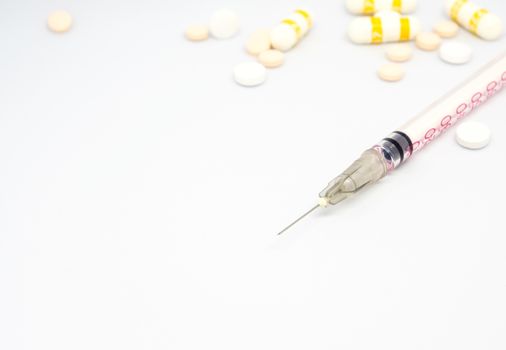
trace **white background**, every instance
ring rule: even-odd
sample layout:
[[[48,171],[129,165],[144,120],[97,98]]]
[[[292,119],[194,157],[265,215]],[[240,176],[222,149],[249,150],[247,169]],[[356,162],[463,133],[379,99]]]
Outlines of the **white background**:
[[[350,19],[341,1],[199,0],[78,1],[2,0],[0,4],[0,349],[76,350],[85,349],[269,350],[274,349],[502,350],[506,348],[506,226],[504,222],[506,123],[506,92],[502,92],[469,118],[487,123],[495,133],[492,143],[482,151],[467,151],[456,145],[452,129],[394,173],[369,190],[335,208],[317,213],[280,238],[274,234],[314,203],[317,193],[359,154],[504,50],[506,39],[489,43],[462,31],[458,38],[474,47],[474,59],[466,66],[447,66],[433,53],[417,51],[413,60],[406,64],[407,76],[400,84],[387,84],[375,78],[376,68],[385,61],[384,47],[352,46],[344,35]],[[267,83],[254,89],[237,86],[230,77],[233,64],[250,59],[242,48],[249,33],[258,28],[273,26],[299,4],[314,11],[315,27],[297,48],[287,54],[284,67],[270,71]],[[188,23],[205,22],[213,11],[222,7],[233,7],[242,17],[242,32],[232,40],[189,43],[181,35]],[[72,13],[76,23],[70,33],[55,35],[44,27],[48,13],[61,7]],[[417,12],[426,30],[445,16],[441,0],[423,0]],[[506,19],[505,0],[481,0],[482,4]]]

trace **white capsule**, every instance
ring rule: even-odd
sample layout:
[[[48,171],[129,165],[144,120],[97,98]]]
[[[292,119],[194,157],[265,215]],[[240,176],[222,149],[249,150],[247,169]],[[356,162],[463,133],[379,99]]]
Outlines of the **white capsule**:
[[[288,17],[281,21],[282,22],[272,29],[270,34],[272,46],[276,49],[282,51],[287,51],[294,47],[306,34],[312,26],[312,18],[308,11],[298,9]]]
[[[288,51],[297,43],[298,39],[297,35],[293,28],[290,25],[282,23],[277,26],[271,30],[270,37],[272,46],[277,49],[281,51]]]
[[[446,9],[449,16],[456,22],[469,31],[482,38],[488,40],[494,40],[500,37],[503,31],[503,24],[501,19],[496,15],[467,0],[446,0]]]
[[[406,16],[406,17],[382,14],[382,16],[365,17],[359,17],[352,21],[348,29],[348,35],[351,41],[358,44],[377,44],[387,42],[409,41],[415,38],[420,31],[421,26],[419,21],[416,17]]]
[[[400,14],[397,12],[390,10],[383,10],[378,12],[373,16],[378,17],[384,19],[391,20],[396,19],[396,20],[401,18],[401,14]]]
[[[417,1],[415,0],[346,0],[346,6],[349,12],[356,14],[371,15],[384,10],[392,10],[403,14],[412,13],[416,9]]]

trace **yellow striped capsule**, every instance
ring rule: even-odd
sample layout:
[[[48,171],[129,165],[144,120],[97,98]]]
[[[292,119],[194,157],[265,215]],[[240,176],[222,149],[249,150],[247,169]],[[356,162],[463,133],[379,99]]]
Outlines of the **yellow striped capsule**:
[[[404,14],[412,13],[416,8],[417,0],[346,0],[346,6],[349,12],[355,14],[372,15],[378,12],[388,10],[392,10]]]
[[[404,17],[394,12],[389,11],[370,17],[359,17],[352,21],[348,30],[348,35],[351,41],[358,44],[378,44],[388,42],[399,42],[413,40],[420,31],[420,22],[416,18],[409,16]]]
[[[297,9],[288,17],[282,20],[280,24],[279,24],[271,30],[270,35],[272,46],[276,49],[282,51],[287,51],[294,47],[307,33],[313,25],[312,17],[308,11],[301,9]]]
[[[500,37],[503,31],[503,25],[500,18],[487,10],[482,8],[468,0],[447,0],[446,5],[447,13],[453,20],[472,33],[486,40],[494,40]]]

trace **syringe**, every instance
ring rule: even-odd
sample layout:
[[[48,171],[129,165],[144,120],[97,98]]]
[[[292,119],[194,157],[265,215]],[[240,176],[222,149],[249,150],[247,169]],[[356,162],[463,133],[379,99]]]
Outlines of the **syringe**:
[[[409,159],[413,154],[421,149],[457,122],[500,91],[506,84],[506,52],[505,52],[480,70],[470,78],[431,105],[407,123],[367,150],[341,174],[331,181],[326,188],[320,192],[318,203],[308,211],[284,229],[278,235],[284,232],[315,210],[339,203],[369,185],[375,183]]]

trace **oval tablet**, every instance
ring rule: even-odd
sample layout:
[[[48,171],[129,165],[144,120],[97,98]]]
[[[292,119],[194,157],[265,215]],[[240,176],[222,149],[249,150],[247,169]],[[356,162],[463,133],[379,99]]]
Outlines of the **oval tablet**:
[[[491,137],[491,132],[489,128],[484,124],[476,121],[466,121],[461,124],[457,127],[456,134],[456,139],[459,144],[463,147],[470,149],[480,149],[488,145],[490,141]]]
[[[269,50],[262,52],[258,57],[259,62],[262,63],[265,67],[270,68],[275,68],[281,66],[284,62],[284,53],[278,50]]]
[[[200,41],[208,39],[209,33],[208,27],[204,25],[191,25],[186,29],[185,34],[186,38],[191,41]]]
[[[52,13],[48,16],[47,24],[49,29],[54,32],[61,33],[68,31],[72,25],[72,18],[70,14],[66,11],[60,10],[61,11],[56,11]]]
[[[380,67],[378,71],[378,75],[382,80],[391,82],[395,82],[400,80],[404,77],[405,73],[405,72],[403,68],[400,64],[392,63],[387,63]]]
[[[458,33],[459,29],[459,27],[455,22],[446,20],[447,21],[442,21],[436,24],[433,28],[434,32],[438,34],[440,37],[445,38],[451,38],[455,37]]]
[[[233,70],[234,76],[235,81],[239,84],[245,86],[254,86],[262,84],[266,79],[267,73],[266,69],[262,64],[255,62],[245,62],[236,65]]]
[[[388,47],[386,51],[386,57],[390,60],[394,62],[403,62],[407,61],[411,59],[413,54],[413,49],[407,44],[396,44]]]
[[[219,39],[225,39],[230,38],[237,34],[239,30],[239,19],[236,13],[231,10],[227,9],[220,9],[212,14],[209,26],[209,30],[212,36]]]
[[[433,51],[437,49],[438,49],[442,42],[441,38],[438,34],[431,32],[422,32],[416,36],[415,42],[417,47],[423,50],[428,51]]]
[[[470,61],[472,57],[472,48],[468,45],[463,43],[457,42],[447,42],[442,44],[439,53],[440,58],[444,61],[451,64],[464,64]]]
[[[269,50],[271,47],[270,31],[266,29],[260,29],[251,34],[246,43],[246,51],[252,55],[256,56],[265,51]]]

